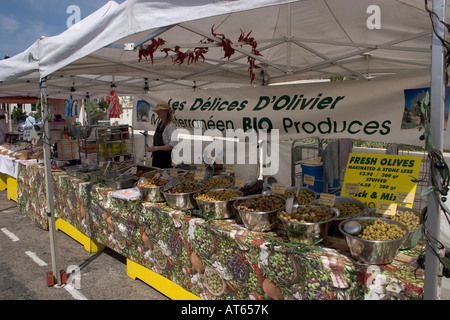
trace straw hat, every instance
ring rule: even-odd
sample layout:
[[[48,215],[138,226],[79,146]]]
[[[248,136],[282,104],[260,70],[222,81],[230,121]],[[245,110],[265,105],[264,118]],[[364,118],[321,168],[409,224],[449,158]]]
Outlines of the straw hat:
[[[153,111],[154,112],[162,110],[171,110],[169,104],[164,102],[161,102],[157,104],[156,107]]]

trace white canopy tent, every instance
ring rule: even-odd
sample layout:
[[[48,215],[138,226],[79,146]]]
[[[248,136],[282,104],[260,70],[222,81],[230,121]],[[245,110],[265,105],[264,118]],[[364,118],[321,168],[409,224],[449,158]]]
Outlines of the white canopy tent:
[[[188,2],[175,0],[160,2],[137,0],[128,0],[120,5],[111,1],[94,14],[60,35],[41,39],[21,55],[0,62],[0,94],[28,94],[34,84],[38,92],[40,79],[46,79],[46,96],[67,95],[73,86],[81,98],[88,92],[108,95],[112,84],[118,94],[138,94],[164,91],[261,86],[299,80],[326,78],[337,76],[366,81],[374,77],[420,71],[429,76],[432,64],[431,55],[432,32],[430,19],[423,0],[313,0],[293,1],[259,0],[211,1],[193,0]],[[198,62],[188,63],[188,57],[181,63],[175,63],[178,53],[186,54],[193,53],[200,47],[207,50]],[[153,61],[144,57],[140,62],[139,51],[147,49],[153,40],[162,40],[154,55]],[[254,37],[259,56],[247,42],[239,41],[241,35]],[[249,61],[260,67],[253,69],[255,77],[252,83],[249,72]],[[35,52],[37,47],[39,54],[29,61],[29,51]],[[228,51],[224,51],[224,39],[231,42]],[[31,65],[21,66],[21,61],[28,61]],[[230,52],[229,58],[223,56]]]
[[[138,92],[209,88],[260,86],[309,79],[328,78],[335,76],[357,79],[370,79],[378,76],[424,70],[424,74],[429,74],[431,65],[431,31],[430,19],[423,0],[399,1],[316,0],[290,1],[273,0],[237,1],[171,1],[159,2],[136,0],[128,0],[120,5],[111,0],[97,11],[60,35],[40,38],[29,50],[11,59],[0,61],[0,93],[14,90],[25,92],[42,77],[47,77],[47,92],[49,96],[68,92],[72,86],[82,98],[86,92],[102,91],[107,95],[113,82],[118,94]],[[174,63],[176,46],[183,53],[193,53],[199,46],[208,50],[197,62]],[[154,53],[154,61],[144,57],[139,62],[139,50],[148,48],[153,38],[165,41]],[[260,56],[255,54],[249,44],[238,40],[242,33],[254,38]],[[235,52],[225,59],[221,35],[232,42],[231,48]],[[250,80],[248,58],[255,59],[255,81]],[[31,65],[27,61],[31,50],[35,60]],[[168,50],[168,58],[162,50]]]
[[[81,43],[62,37],[63,41],[70,42],[70,48],[78,48],[67,57],[67,50],[57,37],[44,39],[46,45],[42,51],[40,66],[41,75],[101,74],[107,76],[120,75],[143,79],[140,84],[144,89],[144,78],[148,78],[150,91],[200,87],[250,86],[247,57],[254,58],[261,68],[253,81],[256,86],[295,80],[325,78],[336,76],[364,79],[378,74],[402,72],[421,69],[427,72],[430,67],[430,19],[424,8],[424,1],[376,1],[380,12],[379,29],[369,29],[373,14],[366,12],[373,2],[369,1],[234,1],[218,1],[211,3],[204,1],[189,1],[187,5],[174,1],[164,3],[132,0],[128,0],[116,9],[117,24],[110,22],[111,29],[105,29],[105,35],[86,46]],[[148,47],[152,38],[166,41],[159,49],[173,49],[178,45],[183,52],[203,46],[208,48],[205,63],[177,64],[158,50],[154,53],[154,63],[145,59],[139,63],[138,49]],[[222,34],[231,41],[235,53],[228,59],[223,59],[222,37],[211,35],[213,27],[215,33]],[[252,55],[250,46],[238,41],[241,32],[254,38],[261,56]],[[207,39],[213,42],[201,44]]]

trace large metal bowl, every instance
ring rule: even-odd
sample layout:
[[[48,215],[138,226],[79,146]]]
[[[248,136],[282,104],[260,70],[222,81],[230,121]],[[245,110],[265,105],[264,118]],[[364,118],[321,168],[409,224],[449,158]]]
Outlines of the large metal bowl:
[[[235,201],[233,205],[234,209],[238,212],[246,228],[252,231],[268,231],[274,228],[278,222],[277,213],[285,208],[285,199],[277,195],[269,195],[279,198],[283,201],[284,205],[281,207],[271,211],[263,212],[257,212],[242,210],[238,208],[239,204],[247,200],[248,198],[263,197],[270,197],[268,196],[258,195],[248,196],[247,199],[240,199]]]
[[[301,205],[298,207],[304,207],[308,206],[317,208],[322,209],[331,209],[335,213],[332,219],[319,222],[298,222],[287,220],[280,216],[280,213],[278,213],[278,217],[281,221],[285,229],[287,234],[290,241],[294,242],[303,243],[309,245],[317,243],[323,240],[328,234],[329,229],[330,225],[333,221],[339,217],[340,213],[337,208],[310,204],[311,205]]]
[[[400,247],[400,250],[406,250],[411,249],[413,245],[412,241],[417,228],[413,230],[409,230],[407,235],[404,241]],[[419,217],[420,217],[420,215],[419,211],[415,210],[414,209],[402,206],[398,206],[396,211],[410,211],[412,212]],[[369,215],[372,216],[376,216],[376,208],[373,208],[369,209]],[[379,215],[382,217],[387,219],[391,218],[387,215]]]
[[[199,192],[194,195],[194,199],[195,199],[198,205],[199,209],[201,209],[201,216],[205,218],[218,219],[226,219],[231,218],[235,215],[236,211],[234,209],[233,205],[236,199],[232,199],[221,201],[210,201],[202,200],[198,198],[203,192]],[[226,190],[232,191],[238,193],[240,198],[244,194],[240,191],[235,189],[228,189],[213,189],[208,191],[216,191],[218,192]]]
[[[197,201],[194,199],[194,195],[200,191],[198,190],[192,192],[184,193],[170,193],[171,189],[170,189],[166,191],[163,190],[161,191],[168,205],[173,208],[178,210],[191,209],[197,208]],[[198,185],[204,189],[206,186],[204,185],[199,183]]]
[[[369,264],[382,265],[391,263],[394,259],[400,247],[406,238],[408,231],[405,225],[389,219],[374,217],[354,217],[356,218],[351,218],[344,221],[339,225],[339,230],[345,236],[346,242],[352,256],[356,259],[364,263]],[[355,221],[362,223],[366,220],[373,221],[379,219],[388,223],[395,224],[401,227],[406,233],[403,237],[393,240],[366,240],[350,234],[345,231],[344,228],[345,224],[349,221]]]
[[[143,201],[159,202],[164,202],[165,200],[164,196],[162,193],[162,187],[164,186],[154,186],[148,187],[140,186],[138,185],[145,181],[149,181],[149,179],[145,178],[141,178],[137,181],[136,185],[141,195],[141,197]]]

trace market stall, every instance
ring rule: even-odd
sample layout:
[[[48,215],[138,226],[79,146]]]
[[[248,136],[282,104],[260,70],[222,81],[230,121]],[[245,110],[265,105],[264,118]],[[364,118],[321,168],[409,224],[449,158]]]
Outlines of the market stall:
[[[260,85],[269,92],[267,85],[285,81],[324,77],[332,75],[362,79],[355,86],[352,98],[344,99],[337,92],[344,87],[351,87],[354,82],[329,84],[336,92],[333,96],[322,92],[323,88],[314,85],[309,92],[298,92],[295,86],[292,92],[277,99],[265,95],[259,102],[272,103],[270,111],[260,124],[248,107],[242,114],[245,104],[234,104],[226,111],[242,121],[238,127],[265,125],[265,118],[280,115],[283,110],[295,105],[305,113],[296,113],[293,121],[299,121],[312,105],[321,106],[308,114],[321,110],[330,111],[333,106],[344,104],[348,109],[344,112],[335,108],[336,113],[365,116],[368,109],[377,110],[381,105],[395,114],[394,125],[385,118],[382,127],[370,121],[364,125],[364,137],[381,139],[388,130],[391,143],[403,115],[405,98],[403,90],[414,88],[402,86],[397,93],[381,87],[375,90],[371,83],[382,84],[383,76],[377,81],[367,81],[375,74],[379,75],[394,72],[398,74],[387,80],[385,88],[391,89],[389,84],[410,79],[415,86],[429,83],[430,67],[429,51],[431,34],[430,21],[421,1],[410,4],[383,2],[383,28],[377,29],[369,28],[367,10],[370,2],[351,3],[352,10],[338,2],[306,1],[259,1],[250,3],[243,1],[222,1],[207,5],[202,1],[193,3],[188,7],[168,3],[155,9],[150,1],[128,1],[120,6],[105,6],[99,14],[108,14],[106,19],[89,21],[81,31],[73,29],[58,36],[41,39],[41,55],[35,60],[39,62],[39,80],[46,79],[49,93],[53,90],[51,82],[59,77],[75,75],[85,84],[92,80],[103,85],[99,91],[109,92],[113,84],[118,93],[133,92],[150,99],[173,99],[184,123],[195,120],[210,122],[220,117],[216,110],[222,97],[202,89],[211,88],[249,87]],[[293,122],[287,138],[296,137],[299,124]],[[386,100],[365,96],[359,93],[372,91],[379,96],[386,94]],[[404,136],[419,144],[419,129],[414,136],[405,132]],[[187,49],[200,47],[209,52],[194,51],[194,63]],[[153,129],[156,123],[152,122],[139,128]],[[62,40],[72,42],[69,48],[60,45]],[[400,10],[411,10],[400,16],[392,14]],[[196,98],[206,100],[200,105],[193,102]],[[146,91],[159,92],[150,98]],[[337,132],[330,131],[322,136],[329,137]],[[358,125],[362,119],[353,119],[352,123]],[[186,92],[174,92],[180,88],[187,88]],[[264,24],[260,24],[261,16],[266,17]],[[185,104],[184,97],[194,98]],[[84,86],[80,96],[86,96]],[[198,91],[206,94],[199,98]],[[395,99],[394,107],[388,104]],[[202,65],[202,55],[207,58]],[[322,122],[318,117],[317,126]],[[330,97],[336,100],[324,100]]]
[[[173,209],[165,202],[143,201],[139,194],[132,194],[128,189],[128,196],[119,199],[110,188],[71,176],[62,170],[53,171],[56,216],[73,226],[87,237],[118,252],[128,259],[131,266],[136,264],[169,280],[195,296],[208,299],[421,299],[423,289],[423,269],[417,266],[418,250],[401,251],[401,257],[386,265],[369,265],[358,262],[352,258],[341,242],[338,250],[329,242],[308,246],[296,245],[288,240],[281,227],[267,232],[249,231],[237,216],[219,220],[198,216],[198,209],[184,210]],[[18,202],[20,210],[43,227],[47,228],[44,176],[44,167],[40,165],[27,166],[19,165],[19,179]],[[140,278],[139,270],[134,276]],[[163,286],[157,290],[167,291]]]

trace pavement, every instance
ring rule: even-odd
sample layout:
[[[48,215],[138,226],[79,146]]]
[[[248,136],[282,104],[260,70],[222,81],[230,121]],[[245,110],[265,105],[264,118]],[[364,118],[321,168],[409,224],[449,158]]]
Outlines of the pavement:
[[[98,253],[88,253],[83,246],[59,230],[56,234],[57,254],[60,270],[67,270],[69,266],[75,266],[80,268],[80,274],[79,281],[74,281],[72,286],[47,286],[46,273],[52,270],[50,243],[50,233],[37,226],[27,217],[19,211],[15,201],[7,200],[6,191],[1,191],[0,197],[0,300],[169,300],[167,297],[140,280],[135,280],[127,276],[126,265],[126,258],[108,248]]]
[[[57,254],[60,270],[66,270],[70,266],[79,267],[80,273],[79,282],[74,282],[75,286],[47,286],[46,273],[52,271],[50,243],[50,233],[37,226],[27,217],[20,212],[15,201],[7,199],[6,191],[0,191],[0,300],[135,300],[146,300],[165,301],[170,299],[138,279],[134,280],[126,275],[126,258],[106,247],[103,251],[96,253],[88,253],[80,243],[60,231],[56,232]],[[450,300],[450,279],[442,277],[442,286],[438,295],[441,300]]]

